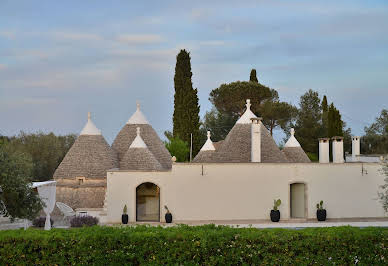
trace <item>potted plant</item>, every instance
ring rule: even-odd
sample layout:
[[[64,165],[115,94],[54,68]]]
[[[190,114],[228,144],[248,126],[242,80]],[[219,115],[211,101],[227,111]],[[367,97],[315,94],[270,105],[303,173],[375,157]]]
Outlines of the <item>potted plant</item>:
[[[165,219],[166,223],[171,223],[172,221],[172,215],[167,206],[166,205],[164,206],[166,210]]]
[[[127,210],[127,206],[125,205],[123,209],[122,219],[122,223],[125,224],[129,223],[128,222],[129,216],[128,218]]]
[[[323,202],[322,199],[318,205],[318,202],[316,206],[317,208],[317,213],[316,211],[317,220],[320,221],[325,221],[326,219],[327,214],[325,209],[323,207]]]
[[[278,222],[280,219],[280,210],[279,212],[278,208],[281,204],[281,200],[280,199],[274,200],[274,205],[272,211],[271,209],[270,217],[272,222]]]

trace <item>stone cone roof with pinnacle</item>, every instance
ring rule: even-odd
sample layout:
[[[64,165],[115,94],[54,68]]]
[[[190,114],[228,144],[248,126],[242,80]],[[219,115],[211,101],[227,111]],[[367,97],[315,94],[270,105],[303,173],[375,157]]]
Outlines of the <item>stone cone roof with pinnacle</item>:
[[[193,163],[197,163],[208,162],[212,160],[212,157],[215,151],[216,150],[210,137],[211,137],[210,131],[207,131],[207,140],[203,146],[202,147],[200,151],[193,160]]]
[[[90,112],[88,115],[88,121],[81,133],[67,153],[53,175],[54,179],[67,178],[73,179],[76,177],[81,177],[101,179],[105,179],[107,170],[115,168],[118,168],[118,163],[117,154],[113,151],[104,138],[99,130],[95,126],[90,117]]]
[[[134,170],[155,171],[159,171],[164,169],[159,162],[155,157],[150,151],[142,139],[140,133],[140,126],[137,129],[137,135],[135,139],[130,146],[128,150],[120,162],[120,170]]]
[[[236,123],[220,146],[215,152],[212,158],[211,162],[239,162],[243,163],[247,162],[251,162],[251,118],[257,118],[250,109],[250,101],[247,99],[246,110],[244,113]],[[282,153],[269,132],[260,121],[261,137],[261,162],[266,163],[283,163],[288,162],[286,156]]]
[[[294,135],[295,131],[292,127],[291,131],[291,135],[289,139],[286,143],[282,151],[286,156],[289,162],[296,163],[310,163],[311,161],[306,154],[297,140]]]
[[[140,110],[140,106],[141,105],[137,104],[137,110],[131,117],[126,124],[120,131],[116,137],[111,147],[117,152],[119,160],[121,161],[127,152],[130,146],[135,139],[137,135],[137,128],[140,128],[142,140],[143,140],[149,150],[164,169],[171,169],[172,165],[171,156],[164,144],[150,124],[148,122],[143,114]]]

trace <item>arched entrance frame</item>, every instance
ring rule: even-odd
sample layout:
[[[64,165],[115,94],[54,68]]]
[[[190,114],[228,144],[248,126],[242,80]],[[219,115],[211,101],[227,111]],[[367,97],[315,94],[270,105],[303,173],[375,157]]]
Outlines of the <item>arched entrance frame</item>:
[[[143,180],[139,182],[132,188],[132,196],[133,194],[132,200],[133,204],[132,205],[132,212],[131,210],[132,215],[130,216],[130,220],[133,222],[137,222],[137,188],[141,185],[147,183],[151,183],[155,185],[159,188],[159,221],[156,222],[161,222],[162,212],[162,208],[161,208],[163,200],[163,196],[162,189],[161,185],[157,182],[148,180]],[[132,220],[131,218],[132,216]]]
[[[289,202],[288,205],[289,219],[307,219],[308,217],[308,184],[304,181],[293,181],[288,183],[288,198]],[[304,218],[293,218],[292,216],[291,207],[292,209],[291,189],[291,185],[293,185],[294,184],[304,184]]]

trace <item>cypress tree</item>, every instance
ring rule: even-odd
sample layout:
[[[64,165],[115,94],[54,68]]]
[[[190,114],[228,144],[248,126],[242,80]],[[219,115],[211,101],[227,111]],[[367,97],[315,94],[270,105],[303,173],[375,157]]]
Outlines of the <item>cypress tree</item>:
[[[250,73],[250,80],[251,82],[255,82],[258,83],[258,81],[256,71],[255,69],[252,69]]]
[[[322,129],[323,127],[322,137],[328,137],[328,107],[327,98],[325,94],[322,100],[321,106],[322,110]]]
[[[190,134],[193,134],[193,159],[200,149],[200,123],[199,112],[200,108],[198,102],[197,89],[193,89],[192,82],[192,76],[190,59],[190,54],[185,50],[181,50],[177,56],[177,60],[175,69],[174,84],[175,89],[174,102],[173,127],[173,136],[178,138],[190,144]]]

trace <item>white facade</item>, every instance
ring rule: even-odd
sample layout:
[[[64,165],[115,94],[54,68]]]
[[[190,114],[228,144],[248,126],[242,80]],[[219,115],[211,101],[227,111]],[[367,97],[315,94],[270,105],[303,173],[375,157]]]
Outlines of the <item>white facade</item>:
[[[332,147],[333,163],[344,163],[344,158],[343,141],[343,137],[333,137],[332,140]]]
[[[376,163],[365,164],[357,163],[346,164],[290,163],[219,163],[201,164],[175,163],[170,171],[156,171],[152,172],[112,170],[107,173],[107,223],[120,223],[123,207],[127,204],[130,223],[136,221],[136,188],[147,181],[159,186],[160,196],[160,221],[164,223],[164,206],[167,205],[172,214],[175,222],[194,221],[221,221],[244,220],[248,221],[259,220],[269,220],[269,215],[274,199],[281,199],[282,203],[279,209],[281,213],[281,220],[291,219],[291,197],[290,192],[291,184],[298,183],[303,183],[305,192],[303,205],[305,214],[303,218],[316,219],[316,204],[323,199],[327,213],[327,218],[361,218],[384,217],[385,213],[377,198],[377,194],[380,185],[384,184],[384,177],[379,170],[381,166]]]

